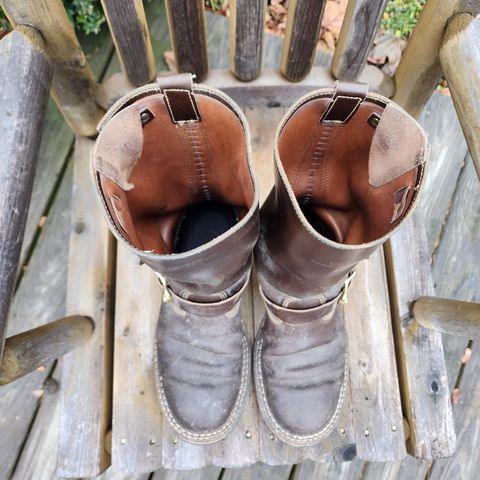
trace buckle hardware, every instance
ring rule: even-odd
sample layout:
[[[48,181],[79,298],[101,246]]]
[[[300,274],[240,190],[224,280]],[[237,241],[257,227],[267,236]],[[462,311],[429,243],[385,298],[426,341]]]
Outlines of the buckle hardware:
[[[166,277],[157,272],[155,272],[159,279],[161,286],[162,284],[163,290],[163,294],[162,298],[163,302],[169,302],[173,299],[172,298],[168,285]]]
[[[357,272],[355,270],[351,272],[350,272],[346,279],[345,280],[342,289],[342,293],[340,298],[339,303],[345,304],[348,303],[348,292],[352,281]]]

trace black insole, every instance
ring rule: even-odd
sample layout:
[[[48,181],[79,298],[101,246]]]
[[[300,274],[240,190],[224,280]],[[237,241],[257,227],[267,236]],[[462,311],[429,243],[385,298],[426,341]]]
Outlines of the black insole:
[[[180,253],[188,251],[198,247],[212,240],[225,232],[235,225],[238,221],[238,216],[236,208],[230,205],[218,202],[203,202],[186,208],[177,226],[176,232],[173,244],[173,253]]]
[[[301,209],[306,218],[310,224],[318,233],[327,238],[334,241],[334,236],[328,227],[324,224],[321,221],[315,213],[309,206],[305,205],[301,205]]]

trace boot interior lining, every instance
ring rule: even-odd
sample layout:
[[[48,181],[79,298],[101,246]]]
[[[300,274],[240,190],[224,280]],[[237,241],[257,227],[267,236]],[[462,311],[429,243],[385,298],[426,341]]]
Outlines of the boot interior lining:
[[[373,113],[381,118],[383,111],[382,105],[366,100],[347,123],[321,123],[320,119],[330,102],[330,98],[317,98],[303,105],[291,115],[281,131],[278,142],[279,156],[297,200],[308,221],[320,234],[336,242],[353,245],[366,243],[379,239],[393,229],[402,220],[414,198],[420,177],[421,164],[382,185],[374,187],[369,183],[369,168],[370,150],[376,127],[368,121]],[[383,141],[388,145],[388,136]],[[395,161],[389,161],[391,165],[395,166]]]
[[[247,160],[245,132],[239,118],[230,108],[215,98],[197,92],[195,96],[201,117],[201,122],[172,122],[162,94],[156,94],[137,101],[131,106],[140,112],[147,108],[154,116],[143,128],[143,146],[140,159],[136,163],[128,180],[134,187],[126,191],[108,177],[98,173],[101,189],[114,223],[125,238],[138,249],[162,254],[177,253],[189,250],[207,242],[226,231],[245,216],[253,202],[254,189]]]

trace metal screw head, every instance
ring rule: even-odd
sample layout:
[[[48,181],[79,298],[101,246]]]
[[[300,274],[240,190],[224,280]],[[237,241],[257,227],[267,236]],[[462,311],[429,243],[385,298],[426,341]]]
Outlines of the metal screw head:
[[[396,425],[392,425],[391,429],[392,429],[393,432],[396,432],[397,430],[397,426]]]
[[[271,441],[272,439],[272,442],[275,438],[274,434],[270,434],[269,437]]]
[[[368,428],[364,430],[364,435],[367,437],[370,435]]]
[[[252,435],[250,431],[246,431],[246,435],[245,433],[247,439],[249,439],[253,436]]]
[[[151,445],[155,445],[156,442],[154,438],[152,438],[149,440],[149,444]]]
[[[346,431],[345,432],[345,428],[342,427],[340,428],[339,429],[340,434],[344,435]]]
[[[122,438],[120,442],[122,446],[123,445],[126,445],[127,441],[125,438]]]
[[[178,444],[178,439],[176,438],[173,439],[173,444],[176,444],[174,445]]]

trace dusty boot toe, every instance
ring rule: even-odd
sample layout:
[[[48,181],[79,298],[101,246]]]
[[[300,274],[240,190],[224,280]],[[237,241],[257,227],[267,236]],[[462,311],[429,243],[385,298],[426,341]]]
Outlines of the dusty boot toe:
[[[316,308],[298,311],[276,307],[285,318],[300,323],[286,323],[272,309],[272,304],[267,304],[267,313],[255,346],[254,369],[258,401],[264,418],[272,432],[285,442],[296,446],[313,445],[327,437],[334,429],[343,401],[346,372],[346,344],[342,310],[335,300]],[[303,319],[298,319],[297,313],[310,316],[309,323],[301,323]]]
[[[250,359],[248,342],[243,331],[240,317],[237,294],[237,301],[231,299],[217,304],[206,304],[213,308],[221,304],[235,304],[224,313],[215,312],[215,316],[210,315],[204,304],[197,304],[179,299],[164,304],[161,309],[157,332],[157,380],[159,396],[163,411],[172,429],[183,439],[195,443],[212,443],[224,437],[232,430],[242,411],[249,382]],[[196,304],[200,310],[196,313],[192,309]]]

